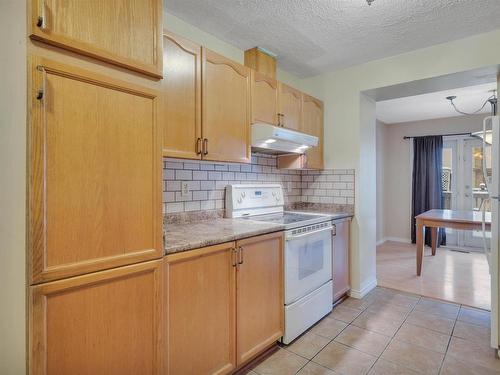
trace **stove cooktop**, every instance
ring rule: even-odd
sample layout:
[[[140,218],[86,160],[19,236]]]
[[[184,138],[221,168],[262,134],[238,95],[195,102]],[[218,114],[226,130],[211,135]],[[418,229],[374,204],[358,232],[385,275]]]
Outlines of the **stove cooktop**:
[[[331,219],[329,215],[323,215],[302,213],[288,212],[286,211],[282,213],[264,214],[265,215],[245,216],[245,219],[256,221],[272,223],[285,225],[285,229],[290,229],[305,226],[322,222],[327,221]]]

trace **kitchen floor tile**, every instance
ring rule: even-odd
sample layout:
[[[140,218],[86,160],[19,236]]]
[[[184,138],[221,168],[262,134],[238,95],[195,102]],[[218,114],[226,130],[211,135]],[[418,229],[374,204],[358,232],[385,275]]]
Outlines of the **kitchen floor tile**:
[[[357,350],[346,346],[336,342],[332,342],[313,358],[313,362],[314,362],[344,375],[366,375],[375,362],[377,358]]]
[[[461,321],[472,324],[480,325],[486,327],[490,327],[490,312],[483,310],[466,307],[462,306],[460,312],[458,316],[458,320]]]
[[[308,360],[295,354],[283,349],[279,349],[279,350],[257,366],[258,367],[253,368],[253,371],[260,375],[289,375],[296,374],[308,361]]]
[[[395,339],[389,344],[389,345],[380,358],[414,370],[423,374],[430,375],[437,375],[444,357],[443,354],[426,349]]]
[[[450,319],[456,319],[460,310],[460,306],[455,304],[448,303],[432,299],[426,298],[422,298],[415,307],[415,310],[424,312],[430,314],[436,314],[442,317]]]
[[[361,312],[360,310],[348,307],[341,304],[341,305],[336,306],[333,310],[328,316],[329,317],[342,321],[346,323],[351,323]]]
[[[330,342],[330,339],[313,333],[312,332],[308,332],[296,340],[290,345],[284,348],[287,350],[306,358],[311,359],[324,347]]]
[[[453,336],[480,343],[490,342],[490,328],[488,327],[471,324],[461,321],[457,321],[455,327],[453,331]]]
[[[489,346],[489,342],[479,343],[455,337],[452,337],[451,340],[447,355],[453,357],[453,359],[460,360],[467,359],[468,362],[482,366],[496,371],[500,371],[500,360],[496,355],[496,351]]]
[[[337,374],[333,371],[329,369],[319,365],[313,362],[309,362],[308,364],[301,369],[298,373],[298,375],[335,375]]]
[[[310,331],[315,334],[325,337],[329,339],[334,339],[341,331],[347,327],[346,323],[329,317],[325,317],[325,318],[313,327]]]
[[[419,373],[415,371],[392,362],[387,361],[379,358],[368,374],[369,375],[419,375]]]
[[[451,335],[453,328],[455,324],[455,320],[451,319],[444,318],[438,315],[430,314],[421,311],[413,310],[409,315],[405,321],[409,323],[421,327],[427,328],[444,334]]]
[[[467,360],[466,361],[462,361],[455,358],[447,355],[445,358],[440,374],[441,375],[499,375],[500,372],[486,368],[482,366],[474,364]]]
[[[335,338],[335,341],[374,356],[380,356],[390,341],[390,337],[350,325]]]
[[[391,314],[386,314],[369,310],[366,310],[356,318],[352,323],[355,326],[379,333],[388,336],[394,336],[394,335],[402,324],[405,319],[400,317],[395,317]]]
[[[348,307],[360,310],[365,310],[372,302],[373,304],[374,298],[372,297],[367,296],[362,299],[357,299],[350,297],[341,303],[342,306]]]
[[[446,352],[450,338],[450,336],[421,327],[409,324],[405,322],[401,327],[395,336],[395,339],[402,341],[444,354]]]

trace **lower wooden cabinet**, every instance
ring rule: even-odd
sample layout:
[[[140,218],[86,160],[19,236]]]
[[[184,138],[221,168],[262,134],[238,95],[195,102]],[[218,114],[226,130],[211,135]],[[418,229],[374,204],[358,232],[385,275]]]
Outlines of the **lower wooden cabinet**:
[[[194,375],[231,373],[237,368],[251,360],[279,339],[283,333],[283,236],[281,232],[171,255],[165,258],[166,305],[167,365],[167,374],[172,375],[179,374]]]
[[[160,374],[162,370],[162,347],[161,343],[162,323],[162,262],[158,260],[61,280],[30,287],[30,357],[29,362],[30,374],[36,375],[55,374],[102,374],[111,375]]]
[[[335,229],[333,239],[333,254],[332,258],[333,262],[332,268],[333,272],[333,296],[334,302],[343,297],[350,290],[349,255],[349,251],[350,219],[343,219],[334,222]]]
[[[166,293],[166,303],[168,307],[166,312],[167,356],[167,374],[171,375],[184,374],[182,375],[223,374],[231,372],[235,367],[235,353],[236,333],[235,329],[236,309],[235,299],[236,293],[234,258],[234,243],[227,243],[165,257]]]
[[[241,252],[237,275],[237,365],[242,364],[251,359],[275,342],[283,335],[284,324],[283,285],[283,237],[280,233],[246,239],[238,242],[239,250]]]

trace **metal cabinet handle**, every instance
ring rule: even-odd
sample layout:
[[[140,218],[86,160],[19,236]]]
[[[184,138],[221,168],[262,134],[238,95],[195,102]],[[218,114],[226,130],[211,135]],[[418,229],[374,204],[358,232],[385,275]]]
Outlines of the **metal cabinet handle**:
[[[202,138],[197,138],[196,145],[196,154],[198,155],[202,154]]]
[[[205,138],[203,140],[203,155],[208,155],[208,140],[209,139]]]
[[[236,248],[232,248],[231,250],[231,254],[232,266],[235,267],[236,267],[238,263],[237,264],[237,259],[238,255],[237,254],[238,250]]]
[[[38,16],[36,26],[43,30],[46,29],[46,21],[45,6],[46,8],[45,0],[40,0],[40,15]]]
[[[244,261],[243,254],[243,248],[240,246],[239,245],[238,252],[238,264],[241,265],[242,265]]]
[[[335,237],[337,233],[336,232],[336,226],[337,225],[333,224],[332,231],[332,236],[333,236]]]

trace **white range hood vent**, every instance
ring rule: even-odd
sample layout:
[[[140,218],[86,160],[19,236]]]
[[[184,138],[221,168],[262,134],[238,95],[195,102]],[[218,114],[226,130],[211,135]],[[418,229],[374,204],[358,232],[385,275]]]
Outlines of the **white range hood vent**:
[[[252,126],[252,148],[265,152],[278,154],[283,153],[290,153],[303,154],[307,149],[318,146],[318,137],[279,127],[264,123],[254,123]]]

